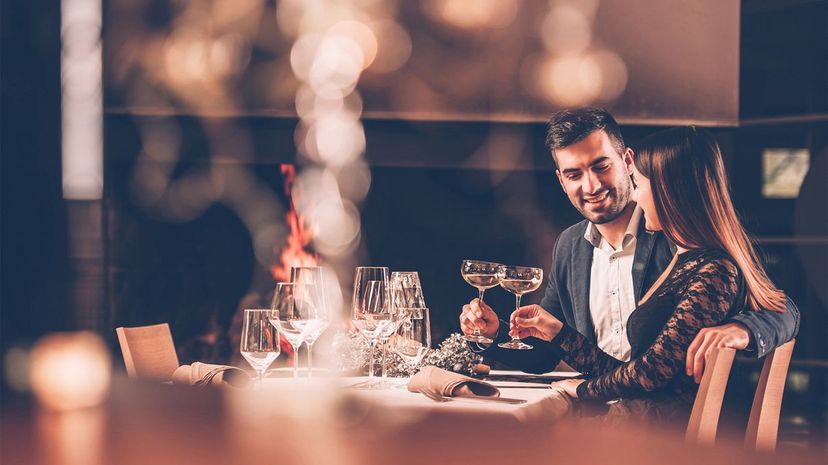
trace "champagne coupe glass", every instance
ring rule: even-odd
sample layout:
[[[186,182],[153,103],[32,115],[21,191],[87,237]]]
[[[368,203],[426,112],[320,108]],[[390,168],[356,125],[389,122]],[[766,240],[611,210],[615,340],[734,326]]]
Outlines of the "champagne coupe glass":
[[[461,267],[461,275],[466,282],[479,290],[479,300],[482,305],[485,290],[496,286],[499,284],[497,275],[498,267],[503,266],[497,263],[477,260],[463,260]],[[493,343],[492,339],[481,334],[479,328],[475,328],[472,335],[465,335],[464,339],[468,341],[487,344]]]
[[[257,376],[256,385],[260,387],[266,370],[280,354],[279,333],[276,327],[270,323],[269,316],[271,311],[266,309],[244,309],[240,350],[241,354],[256,372]]]
[[[279,328],[281,333],[293,347],[293,375],[294,379],[298,378],[298,350],[304,340],[305,334],[314,316],[311,307],[301,300],[306,293],[305,286],[291,283],[277,283],[271,307],[270,320],[273,325]],[[298,306],[296,300],[298,295],[300,299]]]
[[[408,365],[411,370],[421,362],[431,349],[431,337],[429,313],[429,308],[400,308],[396,310],[400,322],[391,338],[390,346],[392,351],[399,355]]]
[[[311,313],[314,317],[308,324],[304,337],[304,341],[307,346],[308,354],[308,377],[313,377],[312,350],[313,345],[330,324],[330,315],[325,300],[322,267],[291,267],[291,282],[298,287],[299,295],[294,297],[296,305],[307,305],[311,307],[306,313]]]
[[[505,266],[501,265],[498,269],[497,276],[500,286],[506,290],[514,294],[516,298],[516,311],[520,306],[521,296],[526,293],[537,290],[541,283],[543,278],[543,270],[538,268],[519,266]],[[501,343],[497,345],[502,348],[522,350],[532,349],[532,346],[523,342],[517,337],[513,337],[511,341]]]
[[[393,322],[389,294],[388,267],[357,267],[356,272],[352,305],[352,322],[359,329],[369,342],[370,348],[369,379],[369,386],[373,386],[374,376],[374,351],[378,340]]]

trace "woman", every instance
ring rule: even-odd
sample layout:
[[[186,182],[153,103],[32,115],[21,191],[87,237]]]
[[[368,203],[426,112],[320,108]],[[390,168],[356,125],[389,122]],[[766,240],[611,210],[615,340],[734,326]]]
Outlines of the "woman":
[[[648,230],[662,230],[678,248],[672,263],[644,296],[628,320],[627,331],[632,349],[631,361],[624,363],[603,352],[580,334],[537,306],[523,307],[512,314],[510,335],[538,337],[556,344],[570,366],[590,376],[588,380],[569,380],[558,383],[571,397],[582,399],[606,400],[623,399],[612,408],[619,412],[644,414],[655,420],[687,420],[699,382],[683,371],[688,346],[702,328],[717,325],[746,305],[755,310],[785,311],[786,296],[768,278],[748,236],[738,219],[731,200],[720,149],[709,132],[691,127],[661,131],[643,140],[634,161],[633,180],[635,187],[633,198],[643,210]]]

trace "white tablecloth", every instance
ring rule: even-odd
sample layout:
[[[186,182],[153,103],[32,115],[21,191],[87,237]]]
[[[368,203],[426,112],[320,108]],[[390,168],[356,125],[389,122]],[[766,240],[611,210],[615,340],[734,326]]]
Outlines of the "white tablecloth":
[[[528,401],[523,404],[511,404],[455,398],[447,402],[436,402],[419,393],[410,392],[406,389],[408,378],[389,378],[387,386],[371,389],[352,388],[366,382],[368,377],[330,378],[317,377],[311,380],[300,378],[296,380],[289,378],[268,378],[264,380],[263,389],[277,391],[311,390],[329,388],[368,404],[398,413],[454,415],[470,417],[483,416],[487,418],[500,417],[505,421],[514,421],[522,423],[552,423],[569,413],[572,402],[569,397],[559,389],[535,383],[493,382],[501,390],[501,397],[524,399]]]

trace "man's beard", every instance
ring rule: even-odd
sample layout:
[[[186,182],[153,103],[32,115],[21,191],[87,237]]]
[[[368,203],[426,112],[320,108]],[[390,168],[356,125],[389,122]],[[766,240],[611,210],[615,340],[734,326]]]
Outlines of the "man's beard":
[[[580,200],[585,203],[579,205],[575,205],[576,208],[583,217],[594,224],[602,224],[610,222],[622,215],[630,201],[630,194],[619,198],[617,189],[609,189],[607,195],[610,204],[605,211],[595,212],[586,208],[586,201]]]

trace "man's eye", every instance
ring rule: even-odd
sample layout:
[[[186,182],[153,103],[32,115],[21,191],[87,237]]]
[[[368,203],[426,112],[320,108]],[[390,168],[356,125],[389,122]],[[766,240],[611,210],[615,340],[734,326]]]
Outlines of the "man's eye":
[[[599,165],[596,165],[594,169],[599,172],[601,172],[605,171],[609,168],[609,164],[603,164]]]
[[[567,179],[572,180],[576,180],[581,177],[580,173],[576,174],[573,174],[567,175]]]

